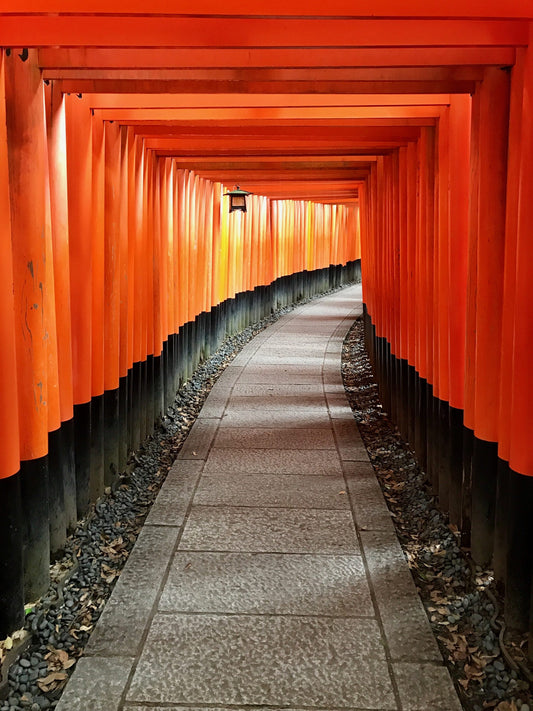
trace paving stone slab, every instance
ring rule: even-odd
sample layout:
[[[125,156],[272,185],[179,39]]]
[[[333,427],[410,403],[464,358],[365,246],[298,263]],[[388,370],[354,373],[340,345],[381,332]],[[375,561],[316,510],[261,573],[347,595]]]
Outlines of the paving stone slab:
[[[360,706],[371,709],[395,708],[393,692],[377,622],[371,619],[292,617],[230,616],[159,614],[155,618],[128,694],[128,701],[159,703],[227,705],[334,707],[342,708]]]
[[[301,412],[301,410],[297,412],[282,410],[249,410],[243,411],[226,412],[222,419],[221,427],[249,427],[253,428],[258,427],[286,427],[302,429],[309,429],[330,427],[331,421],[327,411],[321,412],[317,410]]]
[[[345,394],[340,392],[326,393],[326,399],[330,416],[335,419],[340,418],[344,418],[349,414],[353,419],[353,414]]]
[[[396,661],[443,661],[424,609],[417,592],[403,552],[395,534],[387,531],[360,531],[361,540],[379,610],[392,659]]]
[[[171,704],[173,705],[157,706],[152,705],[148,706],[128,703],[124,706],[124,711],[180,711],[184,710],[189,711],[228,711],[228,707],[214,706],[211,705],[207,706],[195,707]],[[262,706],[260,711],[304,711],[306,710],[283,707]],[[245,707],[237,707],[242,709],[245,711]],[[332,709],[329,711],[337,711],[339,710]]]
[[[333,555],[329,556],[237,553],[198,553],[178,552],[175,557],[159,605],[159,611],[317,616],[318,615],[341,617],[372,617],[374,612],[364,566],[360,556]]]
[[[248,429],[223,427],[217,433],[214,444],[217,449],[224,448],[231,448],[242,449],[246,448],[257,449],[295,449],[302,450],[313,449],[330,450],[335,449],[335,443],[331,429],[265,428],[252,428]]]
[[[205,460],[215,436],[219,423],[217,419],[201,417],[194,423],[178,455],[178,459]]]
[[[264,509],[250,508],[193,506],[185,527],[179,546],[180,550],[256,552],[305,553],[325,554],[342,553],[356,554],[359,550],[352,517],[348,511],[339,511],[304,509]]]
[[[304,473],[316,476],[341,476],[342,472],[340,461],[337,455],[328,450],[308,450],[288,449],[284,450],[246,449],[220,449],[213,447],[210,452],[204,468],[204,473],[215,474],[219,472],[248,474],[257,473],[300,474]]]
[[[272,365],[270,366],[247,366],[240,377],[240,383],[278,384],[283,382],[296,384],[321,383],[321,373],[315,366],[280,365],[278,366]]]
[[[226,412],[229,413],[236,411],[251,411],[272,410],[276,411],[288,409],[292,412],[303,412],[301,413],[316,411],[327,413],[326,399],[322,388],[320,387],[321,392],[315,393],[303,393],[279,395],[269,393],[243,396],[234,394],[227,405]]]
[[[369,462],[369,458],[368,453],[364,445],[356,423],[351,412],[345,416],[332,419],[332,425],[340,457],[344,461],[362,461]]]
[[[428,664],[397,663],[393,666],[403,710],[408,711],[462,711],[462,705],[459,700],[448,671],[445,667]]]
[[[314,349],[305,355],[294,355],[291,349],[287,349],[282,353],[273,355],[265,353],[260,350],[248,361],[252,367],[260,365],[295,365],[299,366],[303,363],[307,366],[312,365],[319,369],[323,366],[324,356],[315,354]]]
[[[217,385],[223,387],[233,387],[241,375],[243,371],[243,367],[241,366],[229,364],[220,375],[217,380]]]
[[[297,709],[293,707],[279,706],[266,706],[262,705],[260,708],[247,706],[222,706],[204,705],[191,707],[190,705],[172,704],[163,706],[155,705],[146,706],[144,705],[126,703],[123,707],[124,711],[238,711],[242,708],[242,711],[309,711],[309,708],[305,709]],[[356,708],[352,707],[334,708],[330,706],[326,709],[315,706],[316,711],[369,711],[368,707],[363,708],[361,707]],[[379,711],[398,711],[396,706],[392,709],[383,709]],[[99,708],[95,711],[104,711]]]
[[[76,668],[63,693],[56,710],[61,711],[118,711],[121,698],[127,683],[135,659],[116,657],[111,658],[97,657],[83,657],[78,662]]]
[[[216,384],[207,397],[201,409],[200,416],[204,418],[221,418],[228,402],[231,392],[231,387]]]
[[[152,525],[159,526],[164,525],[181,527],[205,461],[176,460],[171,468],[150,510],[145,525]]]
[[[261,410],[263,411],[235,411],[226,413],[222,419],[221,426],[254,428],[261,427],[265,427],[269,428],[276,427],[304,428],[305,429],[329,427],[331,421],[329,415],[325,409],[324,412],[318,411],[295,412],[283,410],[273,411]]]
[[[350,504],[344,480],[341,476],[328,476],[324,477],[305,475],[221,473],[212,476],[206,475],[202,476],[194,498],[194,505],[223,506],[236,506],[328,509],[340,510],[349,509]]]
[[[373,468],[369,462],[358,462],[348,461],[343,463],[345,475],[357,526],[361,530],[384,530],[393,533],[395,529],[392,518]]]
[[[146,526],[141,531],[136,543],[90,638],[86,646],[85,654],[89,656],[129,656],[136,653],[151,615],[154,604],[168,566],[171,553],[177,541],[179,528]]]
[[[300,356],[305,359],[309,353],[309,347],[307,343],[299,342],[290,345],[290,348],[278,344],[276,339],[274,337],[271,343],[266,343],[261,347],[260,352],[265,355],[274,356],[281,356],[285,355]],[[312,354],[314,357],[319,356],[323,358],[326,352],[327,342],[325,339],[320,339],[321,342],[316,342],[312,344]]]
[[[233,389],[232,396],[245,397],[255,397],[260,396],[281,398],[290,397],[294,397],[300,395],[312,395],[324,397],[324,390],[321,383],[303,384],[293,384],[289,383],[273,384],[245,384],[237,383]]]

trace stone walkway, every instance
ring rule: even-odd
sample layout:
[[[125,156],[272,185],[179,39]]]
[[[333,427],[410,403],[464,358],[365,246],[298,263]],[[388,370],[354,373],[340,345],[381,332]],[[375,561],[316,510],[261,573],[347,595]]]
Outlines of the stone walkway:
[[[460,711],[461,707],[426,618],[380,490],[344,394],[340,370],[342,340],[354,319],[361,312],[360,287],[351,287],[296,309],[253,339],[223,373],[206,402],[151,511],[135,547],[59,705],[57,711],[218,711],[224,709],[333,709],[405,711]]]

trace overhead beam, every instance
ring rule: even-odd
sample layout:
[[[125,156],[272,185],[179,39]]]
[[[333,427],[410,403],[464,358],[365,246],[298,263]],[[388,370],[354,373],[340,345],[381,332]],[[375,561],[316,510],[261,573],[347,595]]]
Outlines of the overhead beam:
[[[135,126],[135,132],[140,135],[157,137],[156,140],[174,139],[180,141],[189,141],[209,139],[215,140],[219,143],[234,141],[250,142],[259,139],[301,141],[331,140],[339,142],[344,140],[353,143],[364,140],[416,140],[420,133],[419,127],[401,126],[397,127],[379,126],[351,127],[338,126],[334,130],[329,126],[306,126],[305,131],[299,126],[291,126],[283,127],[264,125],[259,127],[241,126],[221,126],[218,131],[211,126],[193,124],[173,130],[157,124],[152,126]]]
[[[482,81],[484,74],[483,66],[464,66],[444,67],[435,66],[415,67],[353,67],[323,68],[310,67],[300,68],[272,68],[268,67],[256,68],[232,67],[215,69],[211,68],[131,69],[94,69],[90,68],[76,69],[43,69],[44,80],[82,80],[86,79],[99,80],[141,80],[196,82],[208,81],[223,82],[273,83],[282,81],[293,82],[303,82],[311,80],[318,82],[340,81],[359,82],[392,81],[418,81],[422,82],[435,81]]]
[[[352,168],[346,169],[332,169],[318,167],[306,170],[273,170],[275,171],[238,169],[226,170],[199,170],[198,174],[210,180],[215,181],[224,182],[227,180],[233,181],[238,177],[243,184],[250,181],[259,182],[268,181],[291,182],[298,180],[307,180],[314,181],[320,178],[327,180],[360,180],[366,178],[368,174],[368,170],[356,170]]]
[[[475,92],[476,84],[475,80],[457,80],[453,79],[409,81],[378,80],[374,81],[338,81],[333,79],[328,81],[270,81],[214,80],[210,79],[200,80],[161,80],[153,79],[80,79],[58,80],[58,89],[64,93],[122,93],[159,94],[163,93],[186,94],[196,93],[201,94],[226,94],[230,93],[242,95],[255,94],[394,94],[402,93],[411,94],[466,94]]]
[[[141,67],[148,69],[245,67],[249,68],[348,67],[406,67],[480,65],[508,66],[515,64],[516,52],[513,46],[492,47],[488,46],[470,47],[435,47],[430,49],[417,47],[367,48],[308,47],[303,49],[253,48],[242,49],[192,48],[137,49],[121,48],[104,49],[94,48],[44,48],[39,50],[39,65],[46,70],[91,68],[95,69],[135,69]]]
[[[204,95],[200,94],[152,94],[146,95],[134,93],[135,94],[83,94],[83,100],[93,109],[136,109],[207,108],[211,109],[232,108],[316,108],[352,107],[440,105],[445,106],[450,104],[450,94],[420,94],[411,96],[402,94],[395,95],[371,94],[360,95],[354,94],[325,96],[316,94],[282,95],[258,95],[238,96],[231,94]]]
[[[267,171],[275,167],[278,170],[288,171],[300,168],[306,169],[327,168],[337,167],[342,168],[351,168],[368,167],[377,160],[377,156],[356,156],[352,157],[336,156],[319,156],[277,157],[267,156],[260,158],[249,156],[239,156],[232,159],[223,158],[215,159],[211,156],[195,159],[177,156],[175,160],[177,165],[196,171],[233,170],[240,170],[249,169]]]
[[[164,121],[167,126],[171,121],[177,125],[181,122],[185,123],[196,122],[200,125],[209,125],[214,123],[218,125],[245,124],[267,124],[276,123],[289,126],[289,122],[302,124],[316,125],[319,121],[324,124],[334,122],[338,125],[372,124],[375,120],[405,119],[434,119],[440,116],[442,107],[424,106],[396,107],[388,106],[386,107],[335,107],[313,108],[284,108],[262,109],[258,108],[212,109],[104,109],[96,110],[95,115],[103,120],[114,120],[122,123],[139,122],[157,122]]]
[[[373,0],[367,12],[360,4],[354,4],[353,0],[331,0],[325,3],[321,0],[306,0],[305,4],[297,0],[256,0],[243,7],[241,0],[226,0],[221,8],[219,0],[196,0],[194,4],[194,13],[198,15],[219,15],[222,8],[226,15],[242,15],[244,9],[247,15],[254,16],[334,16],[338,15],[348,17],[370,15],[374,17],[387,17],[402,16],[410,18],[419,17],[441,17],[443,13],[442,5],[438,3],[430,3],[419,0],[403,0],[400,7],[397,0]],[[61,13],[89,13],[107,14],[124,12],[124,3],[119,0],[95,0],[80,2],[78,7],[70,0],[2,0],[2,12]],[[447,0],[445,8],[446,17],[461,17],[498,18],[502,17],[533,18],[533,11],[530,0],[507,0],[503,12],[501,0],[472,0],[467,4],[462,0]],[[128,13],[147,15],[147,6],[145,0],[129,0],[127,5]],[[151,0],[149,7],[150,13],[167,15],[169,11],[168,0]]]
[[[285,18],[213,17],[142,16],[120,15],[95,16],[90,14],[74,15],[22,14],[5,14],[0,25],[0,46],[31,47],[61,46],[72,47],[213,47],[228,48],[251,47],[389,47],[526,46],[528,41],[528,23],[515,20],[502,20],[497,22],[489,20],[407,19],[331,19],[320,16],[315,19],[296,17]]]

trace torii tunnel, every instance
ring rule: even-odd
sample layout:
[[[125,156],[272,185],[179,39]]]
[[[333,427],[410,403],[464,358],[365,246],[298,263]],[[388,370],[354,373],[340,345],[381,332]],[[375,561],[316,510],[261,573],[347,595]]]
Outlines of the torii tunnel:
[[[46,591],[50,559],[63,547],[67,532],[114,480],[194,367],[226,337],[278,307],[356,279],[361,265],[367,340],[386,408],[426,469],[439,500],[480,564],[491,564],[504,587],[507,624],[528,629],[531,592],[533,436],[533,7],[530,0],[447,0],[446,4],[406,0],[374,0],[367,8],[346,0],[273,0],[179,3],[106,0],[2,0],[0,10],[0,636],[22,624],[23,604]],[[225,192],[236,184],[251,192],[247,213],[229,213]]]

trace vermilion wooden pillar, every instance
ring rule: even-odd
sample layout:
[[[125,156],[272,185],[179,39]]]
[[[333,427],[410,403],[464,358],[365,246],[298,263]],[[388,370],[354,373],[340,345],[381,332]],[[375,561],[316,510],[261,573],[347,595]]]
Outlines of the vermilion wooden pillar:
[[[3,445],[0,449],[0,544],[3,554],[0,560],[0,637],[4,638],[9,633],[23,624],[23,605],[22,518],[19,469],[20,465],[20,451],[17,370],[15,343],[15,321],[13,265],[11,234],[10,199],[8,161],[8,147],[6,127],[5,80],[5,51],[0,49],[0,212],[4,217],[0,222],[0,246],[2,257],[0,264],[0,435]]]
[[[62,425],[55,437],[51,436],[50,445],[50,457],[57,460],[50,462],[50,469],[60,472],[64,492],[63,501],[65,524],[71,530],[77,521],[76,502],[76,485],[74,445],[72,355],[69,238],[67,182],[65,99],[55,83],[51,83],[45,90],[47,113],[47,132],[53,262],[54,267],[55,307],[57,327],[57,342],[60,412]]]
[[[90,506],[90,437],[92,381],[92,123],[89,109],[76,95],[65,96],[66,108],[66,127],[70,277],[72,352],[76,477],[77,516],[84,516]]]
[[[465,346],[465,323],[466,301],[468,229],[469,224],[470,140],[471,99],[469,95],[452,97],[449,114],[449,168],[450,172],[449,191],[449,241],[448,266],[450,278],[449,311],[449,390],[450,416],[450,472],[449,511],[450,521],[462,530],[463,454],[463,418],[464,396]]]
[[[499,584],[504,586],[506,577],[509,505],[509,470],[510,442],[512,434],[512,396],[513,368],[506,365],[512,363],[514,350],[514,325],[516,274],[516,254],[520,179],[520,167],[522,158],[521,129],[524,83],[524,68],[525,50],[521,49],[517,51],[517,60],[511,75],[511,89],[509,131],[509,147],[507,181],[505,243],[505,253],[503,269],[503,311],[501,345],[501,359],[499,397],[498,443],[498,474],[496,498],[495,526],[493,567]],[[529,595],[529,588],[526,584],[523,589]]]
[[[514,307],[513,357],[511,363],[504,366],[512,368],[513,378],[508,396],[511,401],[511,428],[509,454],[509,494],[505,616],[509,626],[523,628],[530,622],[530,658],[533,650],[533,618],[530,611],[533,528],[531,521],[531,509],[533,505],[533,459],[531,441],[533,422],[531,407],[531,395],[533,391],[533,372],[531,366],[531,355],[533,348],[533,308],[531,296],[531,286],[533,275],[533,252],[531,238],[531,227],[533,216],[533,181],[531,173],[531,162],[533,158],[533,31],[530,26],[528,47],[524,65],[524,85],[519,149],[521,154],[519,177],[518,228],[517,232]]]
[[[92,199],[91,222],[92,275],[92,313],[91,376],[91,456],[90,495],[91,501],[96,501],[104,492],[104,446],[105,428],[104,397],[104,370],[105,348],[104,331],[105,295],[104,288],[105,268],[104,157],[104,126],[101,120],[92,118]]]
[[[104,207],[104,243],[103,247],[104,261],[104,274],[103,293],[105,306],[103,316],[104,368],[104,484],[109,487],[114,482],[120,466],[120,407],[119,402],[120,356],[120,337],[121,333],[120,308],[121,291],[120,286],[121,268],[126,267],[121,262],[121,215],[122,199],[121,168],[121,129],[117,123],[104,122],[104,183],[103,187]]]
[[[129,284],[132,275],[129,270],[128,241],[128,208],[129,190],[128,183],[129,179],[128,170],[128,129],[123,126],[120,130],[120,169],[119,197],[120,201],[119,214],[118,253],[117,260],[120,265],[119,280],[120,305],[119,312],[120,329],[119,334],[119,415],[120,425],[119,464],[121,471],[126,465],[129,449],[128,426],[128,415],[131,404],[128,399],[128,392],[129,382],[128,375],[130,364],[128,357],[128,337],[129,333],[128,310]]]
[[[45,292],[47,288],[46,245],[47,224],[45,199],[47,165],[43,85],[35,51],[14,50],[5,58],[6,96],[6,113],[9,166],[15,314],[20,327],[16,329],[16,347],[21,459],[25,461],[21,473],[25,584],[25,593],[29,600],[39,596],[48,588],[50,554],[47,453],[48,449],[48,356],[46,342],[47,317]]]
[[[467,358],[475,358],[475,369],[465,376],[474,378],[474,446],[472,464],[472,555],[478,563],[487,564],[491,559],[493,550],[497,471],[497,452],[500,384],[501,336],[503,311],[502,268],[504,260],[508,137],[510,73],[499,68],[486,68],[480,88],[480,113],[478,145],[479,157],[477,243],[477,255],[475,337],[475,350],[467,352]]]

